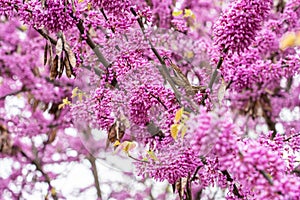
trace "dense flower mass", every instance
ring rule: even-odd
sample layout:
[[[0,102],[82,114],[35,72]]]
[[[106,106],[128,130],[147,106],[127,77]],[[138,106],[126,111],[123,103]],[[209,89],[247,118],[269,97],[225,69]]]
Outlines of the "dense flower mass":
[[[157,180],[161,181],[166,180],[172,184],[176,183],[180,178],[185,178],[192,175],[197,167],[197,166],[201,165],[200,160],[191,149],[185,147],[181,147],[179,142],[171,145],[165,150],[159,152],[153,157],[148,156],[149,158],[147,162],[140,162],[136,163],[138,167],[139,175],[148,176]]]
[[[25,5],[20,8],[20,12],[23,12],[22,19],[27,24],[36,28],[41,28],[45,27],[46,29],[55,33],[59,31],[66,31],[76,25],[76,20],[71,16],[73,15],[75,18],[75,14],[72,14],[72,6],[70,4],[66,5],[62,4],[58,1],[45,1],[44,5],[38,1],[29,1],[31,2]]]
[[[278,199],[300,199],[300,167],[299,163],[300,125],[300,53],[300,0],[232,0],[228,1],[218,0],[90,0],[0,0],[0,199],[155,199],[159,200],[172,199],[188,200],[195,199],[248,199],[253,200]]]
[[[218,47],[219,51],[239,52],[238,53],[242,52],[250,46],[261,27],[264,19],[266,18],[271,8],[271,1],[249,0],[240,0],[231,2],[228,9],[224,11],[222,15],[216,23],[214,29],[214,37],[215,43]]]
[[[168,129],[172,122],[175,112],[179,107],[177,104],[175,97],[170,91],[160,86],[141,86],[136,89],[133,93],[129,103],[130,107],[130,113],[131,119],[134,123],[142,125],[142,124],[146,124],[152,119],[156,120],[157,115],[157,111],[163,109],[162,117],[165,119],[161,119],[162,128],[163,130]],[[158,110],[152,109],[156,107],[156,108],[161,107]]]
[[[109,28],[113,31],[119,31],[119,29],[127,29],[134,23],[135,19],[130,10],[130,8],[134,6],[130,0],[118,0],[114,1],[106,0],[95,0],[91,3],[97,8],[103,9],[100,11],[105,14],[106,22],[105,27]]]

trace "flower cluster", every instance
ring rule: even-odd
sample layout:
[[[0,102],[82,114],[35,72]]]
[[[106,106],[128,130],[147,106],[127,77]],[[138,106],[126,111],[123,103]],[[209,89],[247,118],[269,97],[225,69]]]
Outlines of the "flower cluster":
[[[243,143],[240,143],[240,158],[235,158],[234,164],[229,170],[235,180],[236,179],[243,187],[241,188],[251,195],[255,195],[258,199],[273,199],[280,198],[281,195],[287,198],[294,198],[298,195],[296,191],[299,189],[299,184],[294,185],[295,187],[290,186],[294,184],[295,178],[288,180],[289,175],[286,175],[286,164],[283,159],[281,155],[276,152],[272,151],[271,147],[268,144],[252,140],[244,140]],[[249,177],[246,180],[245,177]],[[284,187],[286,190],[282,190]]]
[[[293,153],[287,157],[289,158],[286,162],[283,157],[286,148],[284,145],[284,138],[280,136],[276,137],[273,142],[269,140],[271,133],[264,137],[263,135],[257,140],[240,138],[233,123],[225,117],[220,117],[211,113],[202,108],[199,115],[190,119],[189,124],[190,128],[187,133],[193,151],[205,158],[203,162],[204,166],[198,171],[203,188],[208,184],[212,184],[218,180],[217,184],[223,188],[233,184],[235,182],[240,186],[239,190],[239,194],[247,198],[254,195],[260,199],[273,199],[280,198],[281,194],[285,198],[295,198],[298,194],[299,184],[296,184],[294,188],[292,186],[297,179],[285,173],[292,170],[291,163],[293,163]],[[289,140],[293,139],[297,140],[297,134],[293,133]],[[224,116],[224,111],[219,114]],[[224,176],[227,177],[224,181]]]
[[[150,196],[154,199],[168,199],[173,193],[165,190],[162,195],[157,193],[158,184],[153,184],[153,180],[135,179],[132,172],[119,172],[122,176],[134,179],[140,190],[132,186],[132,181],[106,179],[105,173],[97,174],[97,158],[106,159],[108,151],[116,147],[116,157],[134,160],[139,175],[174,185],[180,199],[291,199],[299,199],[300,184],[299,177],[300,107],[299,57],[300,37],[299,28],[300,0],[278,1],[264,0],[192,0],[188,1],[160,0],[52,0],[0,0],[0,165],[10,169],[0,174],[0,199],[32,199],[42,182],[44,188],[41,195],[48,199],[82,199],[82,192],[68,196],[57,187],[56,180],[62,177],[59,169],[65,170],[68,163],[77,162],[84,166],[88,160],[95,180],[101,175],[102,182],[93,184],[81,190],[98,190],[93,199],[113,198],[120,199],[129,198],[144,199]],[[76,77],[52,79],[54,72],[71,71],[67,65],[60,65],[57,59],[59,52],[61,34],[74,53],[77,61]],[[101,194],[102,183],[109,187],[106,194]],[[64,51],[65,58],[74,61],[74,57]],[[217,188],[217,195],[213,197],[211,187]],[[120,186],[118,191],[114,189],[115,185]],[[59,168],[52,168],[57,164]]]
[[[146,61],[142,56],[142,54],[141,50],[136,50],[132,51],[126,52],[120,54],[116,59],[112,67],[113,71],[114,71],[118,81],[121,81],[126,74],[131,70],[135,70],[136,68],[141,67],[144,65],[145,65]]]
[[[239,0],[231,3],[228,10],[226,10],[216,23],[214,29],[214,40],[220,52],[224,51],[228,51],[233,53],[238,51],[238,53],[242,52],[249,47],[255,38],[258,30],[260,30],[263,21],[267,15],[270,10],[271,6],[271,1],[249,0]]]
[[[41,28],[45,27],[50,31],[56,33],[59,31],[66,31],[75,26],[77,21],[71,16],[76,16],[72,9],[72,5],[70,4],[65,5],[60,3],[59,1],[46,1],[45,5],[42,5],[40,1],[30,1],[20,8],[20,12],[22,12],[21,19],[27,24],[33,27],[37,28]]]
[[[153,19],[153,23],[159,27],[164,28],[169,28],[171,24],[172,17],[171,14],[172,12],[170,8],[172,4],[172,1],[170,0],[163,1],[155,0],[154,1],[150,1],[152,2],[147,4],[152,7],[152,12],[154,17]]]
[[[190,149],[180,145],[183,145],[179,143],[175,143],[162,150],[155,152],[154,156],[148,156],[147,162],[143,162],[141,161],[136,163],[138,172],[139,175],[143,175],[145,177],[146,175],[159,181],[167,180],[169,183],[173,184],[181,178],[185,178],[190,175],[191,176],[199,165],[201,166],[201,162],[195,153]]]
[[[10,17],[14,16],[15,12],[13,11],[16,9],[17,5],[20,5],[21,3],[21,1],[19,0],[2,0],[0,3],[0,16],[3,15],[12,16]]]
[[[98,8],[103,9],[104,15],[105,15],[107,20],[104,26],[118,32],[121,30],[125,30],[129,28],[136,20],[134,16],[129,9],[134,6],[130,0],[121,0],[113,1],[107,0],[101,1],[97,0],[93,0],[92,2],[94,6]]]
[[[300,11],[299,7],[300,5],[299,1],[295,0],[289,0],[286,5],[283,13],[282,14],[282,19],[281,23],[282,25],[285,29],[285,31],[294,30],[295,30],[299,29],[300,25],[299,20],[298,20],[300,16]]]
[[[94,110],[95,114],[97,117],[98,126],[103,129],[108,130],[113,123],[114,121],[114,119],[111,112],[112,108],[112,94],[110,90],[109,89],[97,88],[95,91],[93,98],[93,99],[95,102],[93,110]]]
[[[168,129],[172,123],[172,121],[175,115],[176,110],[178,109],[178,105],[176,101],[175,96],[171,91],[161,86],[142,85],[135,90],[132,94],[132,98],[131,98],[129,103],[130,107],[130,117],[133,122],[137,124],[145,124],[151,120],[157,121],[157,118],[162,118],[159,122],[164,130]],[[156,107],[158,109],[153,109]],[[163,113],[163,115],[160,114]]]
[[[191,137],[191,142],[192,149],[200,155],[205,155],[209,153],[213,146],[215,137],[214,134],[211,134],[212,128],[211,130],[212,117],[207,113],[206,109],[202,108],[198,116],[191,117],[191,118],[188,125],[189,129],[187,133],[187,137]]]

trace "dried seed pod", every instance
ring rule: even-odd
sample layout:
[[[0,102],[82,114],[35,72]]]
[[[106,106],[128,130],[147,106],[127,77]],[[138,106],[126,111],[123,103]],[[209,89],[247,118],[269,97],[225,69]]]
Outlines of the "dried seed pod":
[[[55,114],[58,110],[58,108],[59,104],[55,103],[52,103],[52,104],[48,112],[50,114]]]
[[[185,90],[187,95],[194,95],[199,91],[205,91],[205,87],[203,86],[195,86],[191,85],[191,84],[188,79],[183,73],[179,67],[173,63],[172,62],[169,58],[165,56],[163,59],[169,61],[170,65],[174,71],[175,75],[176,75],[175,77],[171,77],[174,82],[177,86],[183,87]]]
[[[68,78],[71,78],[72,74],[72,69],[69,61],[67,57],[65,57],[64,60],[64,62],[63,62],[66,69],[66,74]]]
[[[180,80],[181,78],[181,82],[185,83],[184,84],[184,86],[191,85],[189,81],[186,77],[182,72],[179,67],[171,62],[170,64],[174,71],[176,75]]]
[[[12,149],[12,145],[11,140],[9,136],[8,132],[5,126],[4,125],[0,125],[0,152],[6,154],[11,154]]]
[[[47,4],[46,0],[41,0],[41,4],[43,9],[47,8]]]
[[[48,42],[47,40],[44,50],[44,65],[46,65],[47,61],[48,51],[49,45],[48,47]]]
[[[63,73],[64,67],[64,60],[62,55],[60,58],[59,68],[58,72],[58,76],[60,79]]]
[[[179,196],[179,198],[181,200],[183,200],[187,184],[188,180],[188,178],[180,178],[180,179],[175,182],[177,183],[172,184],[173,192],[174,193],[175,193],[177,189]]]
[[[49,57],[50,56],[48,60],[48,64],[51,66],[52,65],[53,55],[53,49],[50,43],[48,46],[49,53]]]
[[[57,77],[58,73],[57,68],[58,70],[58,59],[59,59],[57,55],[56,55],[52,62],[50,70],[50,79],[53,80]]]
[[[36,109],[38,106],[40,102],[39,100],[35,100],[33,103],[32,108],[34,113],[36,110]]]
[[[38,67],[34,67],[32,70],[33,74],[37,77],[40,77],[40,72]]]
[[[65,43],[64,48],[67,55],[68,61],[69,59],[70,66],[74,68],[76,65],[76,59],[75,55],[72,50],[68,43]]]
[[[48,112],[49,114],[53,114],[54,115],[54,119],[58,119],[59,115],[60,117],[61,109],[58,108],[60,103],[52,103],[52,104]]]
[[[49,104],[50,103],[43,103],[42,106],[42,110],[45,112],[49,107],[48,108]]]
[[[125,133],[126,127],[124,123],[117,121],[116,121],[110,128],[108,132],[107,145],[108,148],[109,142],[112,143],[117,142],[115,141],[120,141],[123,137]]]
[[[48,133],[48,139],[45,143],[45,144],[49,144],[53,142],[55,140],[57,133],[57,129],[56,128],[52,128]]]
[[[63,50],[63,46],[64,47],[62,38],[60,38],[62,37],[58,38],[56,45],[56,55],[60,57]]]

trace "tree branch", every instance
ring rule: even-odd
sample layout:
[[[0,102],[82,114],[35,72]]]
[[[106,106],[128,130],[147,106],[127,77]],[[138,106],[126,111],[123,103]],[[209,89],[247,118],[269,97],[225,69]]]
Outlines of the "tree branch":
[[[286,142],[293,138],[300,136],[300,133],[293,135],[283,140],[285,142]]]
[[[212,88],[217,76],[218,72],[218,71],[220,68],[223,62],[224,58],[222,57],[220,57],[218,62],[217,65],[217,66],[212,75],[209,83],[208,87],[210,90],[211,92],[212,90]]]
[[[4,100],[7,96],[11,96],[19,94],[19,93],[27,91],[27,89],[23,88],[22,89],[12,92],[8,94],[4,95],[0,97],[0,100]]]
[[[181,100],[182,95],[180,91],[177,88],[174,81],[173,80],[169,73],[164,60],[160,55],[157,50],[152,43],[146,36],[145,32],[145,28],[141,19],[133,8],[130,8],[130,10],[135,17],[138,17],[137,20],[144,37],[144,38],[148,43],[149,44],[152,51],[159,61],[161,65],[159,66],[162,66],[158,68],[160,72],[160,73],[163,77],[170,85],[173,90],[174,93],[178,103],[179,103],[182,108],[183,106]],[[188,112],[192,112],[194,110],[192,109],[197,110],[197,109],[189,98],[183,97],[190,105],[193,109],[189,108],[185,108]]]
[[[22,155],[28,160],[29,160],[31,164],[35,165],[36,169],[41,172],[43,176],[45,179],[45,180],[49,187],[51,192],[51,196],[52,196],[54,200],[58,200],[58,197],[55,189],[51,184],[51,180],[48,174],[43,170],[41,165],[38,159],[37,158],[35,159],[30,158],[25,152],[18,147],[16,148],[19,148],[21,155]]]
[[[56,45],[57,41],[58,40],[56,40],[50,36],[49,37],[49,33],[48,35],[43,29],[38,29],[34,27],[35,30],[46,39],[50,41],[53,45]]]
[[[87,33],[85,33],[85,31],[82,20],[80,19],[78,23],[76,25],[81,34],[81,35],[85,35],[87,37],[85,38],[84,39],[92,50],[93,50],[97,57],[100,62],[107,68],[111,65],[110,64],[106,59],[97,46],[90,37],[91,36]],[[72,16],[75,20],[77,20],[76,18]]]
[[[96,163],[96,159],[93,155],[89,154],[89,156],[87,158],[91,164],[91,169],[93,174],[95,185],[95,186],[97,193],[97,197],[100,199],[102,199],[101,191],[100,186],[98,173]]]

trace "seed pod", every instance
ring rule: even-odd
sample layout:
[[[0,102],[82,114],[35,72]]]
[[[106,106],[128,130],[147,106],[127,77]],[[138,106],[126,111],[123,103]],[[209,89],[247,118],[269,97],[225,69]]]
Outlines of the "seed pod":
[[[64,60],[64,62],[63,62],[66,69],[66,74],[68,78],[71,78],[72,73],[72,69],[70,63],[71,62],[69,62],[67,57],[65,57]]]
[[[59,70],[58,75],[58,76],[60,79],[63,73],[64,67],[64,60],[62,55],[60,58],[60,63],[59,68],[58,72]]]
[[[48,133],[48,139],[45,143],[45,144],[49,144],[53,142],[55,140],[57,133],[57,129],[56,128],[52,128]]]
[[[50,70],[50,79],[53,80],[57,77],[58,73],[57,68],[58,70],[58,59],[59,59],[57,55],[56,55],[52,62]]]
[[[47,62],[48,48],[48,42],[47,40],[44,50],[44,64],[45,66]]]
[[[72,50],[68,43],[65,43],[65,51],[67,55],[68,61],[69,59],[70,65],[71,67],[75,67],[76,65],[76,59],[75,55]]]
[[[36,109],[38,106],[40,102],[39,100],[35,100],[33,103],[32,108],[34,113],[36,110]]]
[[[110,143],[113,143],[117,141],[120,141],[123,137],[125,133],[126,127],[124,123],[117,121],[109,128],[107,142],[106,146],[108,147],[110,141]]]
[[[60,38],[58,38],[56,45],[56,54],[57,56],[61,56],[62,50],[63,52],[63,45],[64,47],[63,42],[64,41]]]
[[[3,125],[0,124],[0,152],[6,154],[11,154],[11,150],[12,146],[11,140],[8,133],[7,128]]]

